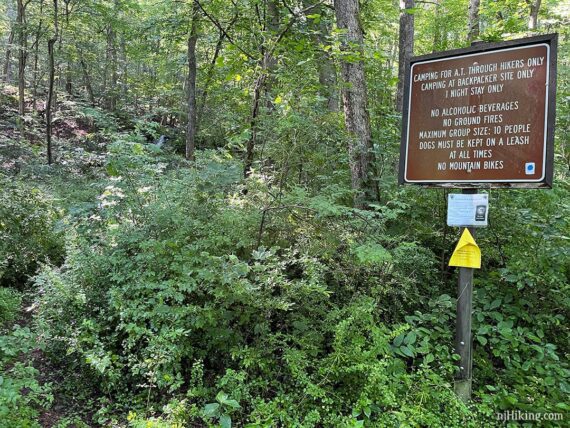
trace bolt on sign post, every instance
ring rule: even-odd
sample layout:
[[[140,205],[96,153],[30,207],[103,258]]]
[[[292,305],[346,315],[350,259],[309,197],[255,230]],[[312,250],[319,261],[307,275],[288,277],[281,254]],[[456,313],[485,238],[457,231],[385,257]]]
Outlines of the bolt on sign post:
[[[467,402],[471,396],[472,337],[471,332],[472,290],[473,269],[480,267],[481,253],[474,239],[474,227],[487,227],[488,195],[477,194],[478,189],[505,188],[551,188],[553,179],[555,104],[557,51],[557,34],[540,36],[496,43],[478,43],[468,48],[442,52],[411,58],[406,65],[405,87],[400,155],[399,184],[411,184],[434,188],[463,189],[463,194],[450,194],[448,209],[448,225],[463,228],[463,233],[449,265],[459,267],[456,333],[456,352],[460,357],[455,389],[460,398]]]

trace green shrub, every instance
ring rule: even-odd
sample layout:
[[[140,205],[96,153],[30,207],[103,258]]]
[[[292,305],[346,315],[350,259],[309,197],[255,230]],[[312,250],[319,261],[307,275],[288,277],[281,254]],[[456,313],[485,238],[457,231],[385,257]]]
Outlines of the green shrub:
[[[61,233],[55,230],[55,222],[59,219],[59,214],[46,194],[37,188],[28,186],[8,179],[0,175],[0,261],[0,286],[11,286],[21,288],[30,276],[34,275],[39,265],[46,262],[59,263],[63,256]]]
[[[185,394],[190,403],[177,417],[189,421],[249,423],[309,426],[355,424],[367,420],[380,426],[410,419],[419,424],[441,425],[441,408],[461,424],[470,414],[453,396],[449,381],[453,370],[449,347],[439,347],[412,337],[409,325],[389,326],[383,319],[394,318],[389,307],[401,300],[400,308],[408,306],[420,279],[413,273],[414,267],[432,271],[435,261],[431,253],[391,238],[380,244],[365,237],[369,223],[382,230],[387,217],[397,215],[398,208],[382,210],[383,215],[346,209],[329,199],[316,199],[300,193],[288,196],[285,202],[312,214],[303,225],[285,208],[265,217],[256,206],[266,196],[263,182],[252,178],[247,196],[239,195],[240,167],[232,162],[221,161],[216,153],[201,159],[194,170],[168,170],[168,159],[156,156],[136,142],[113,147],[108,167],[111,177],[98,205],[67,236],[67,259],[61,269],[47,267],[34,279],[40,292],[36,322],[50,344],[51,356],[98,380],[102,392],[118,395],[130,390],[130,408],[136,413],[144,410],[148,402],[156,412],[167,400]],[[342,222],[346,222],[346,236],[330,240],[330,229]],[[437,375],[429,364],[435,357],[446,369]],[[229,394],[229,406],[214,399],[223,391]],[[430,393],[429,408],[420,412],[419,406]]]
[[[457,400],[452,390],[456,369],[453,348],[455,280],[450,272],[441,271],[440,251],[454,238],[440,232],[432,212],[438,210],[438,195],[424,195],[425,202],[412,217],[409,206],[395,190],[393,200],[364,212],[346,206],[347,192],[333,184],[314,195],[298,186],[280,191],[271,180],[255,174],[243,183],[240,166],[225,152],[201,153],[194,169],[141,143],[126,134],[121,142],[111,146],[107,170],[109,176],[96,204],[86,205],[67,233],[67,259],[60,268],[45,266],[36,277],[39,306],[35,321],[49,343],[48,356],[96,385],[109,399],[95,414],[100,424],[173,426],[229,424],[240,426],[399,426],[470,427],[493,426],[496,411],[520,408],[535,411],[564,411],[563,397],[567,390],[568,369],[563,357],[564,299],[555,299],[565,287],[566,264],[551,261],[537,243],[544,238],[538,221],[526,224],[533,251],[521,253],[515,243],[502,249],[508,263],[498,266],[502,251],[491,251],[484,270],[478,271],[474,305],[475,356],[474,403],[468,408]],[[564,218],[547,231],[550,241],[564,240]],[[477,238],[485,246],[489,238],[482,232]]]
[[[40,407],[49,407],[53,399],[50,385],[41,384],[38,380],[39,371],[30,364],[24,361],[26,355],[38,346],[36,335],[31,332],[29,328],[22,328],[16,325],[13,330],[5,335],[0,335],[0,427],[40,427],[37,419]]]
[[[4,325],[14,320],[19,312],[21,308],[21,296],[16,290],[9,288],[0,287],[0,328]]]

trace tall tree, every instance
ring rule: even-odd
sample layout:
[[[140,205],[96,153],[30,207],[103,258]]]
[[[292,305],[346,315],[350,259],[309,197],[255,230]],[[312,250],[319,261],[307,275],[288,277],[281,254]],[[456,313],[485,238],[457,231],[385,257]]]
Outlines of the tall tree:
[[[197,121],[196,84],[197,69],[196,48],[198,33],[199,18],[198,13],[198,4],[194,0],[192,8],[192,15],[187,43],[188,71],[188,96],[187,100],[188,116],[186,131],[186,139],[185,156],[187,160],[195,161],[195,141]]]
[[[14,29],[12,28],[9,34],[5,56],[4,66],[3,71],[3,75],[2,77],[4,82],[9,82],[11,79],[11,63],[12,45],[14,41]]]
[[[5,54],[5,58],[2,78],[4,82],[10,82],[12,79],[12,56],[14,48],[14,42],[17,36],[18,29],[17,20],[17,10],[14,9],[14,5],[12,1],[6,1],[5,17],[8,22],[10,22],[10,30],[7,42]]]
[[[528,26],[529,30],[535,30],[537,29],[538,19],[538,15],[541,4],[541,0],[527,0],[529,3],[530,9],[530,13]]]
[[[352,186],[354,193],[354,205],[359,208],[365,207],[367,201],[372,200],[374,192],[370,173],[372,158],[372,154],[370,121],[367,106],[366,82],[364,68],[364,47],[363,30],[361,26],[359,4],[359,0],[335,0],[334,3],[338,28],[344,32],[342,36],[341,51],[349,58],[341,60],[342,96],[346,127],[351,137],[348,147]]]
[[[49,166],[53,163],[52,148],[52,115],[54,92],[55,70],[55,45],[58,39],[59,30],[58,21],[58,0],[53,0],[53,6],[54,32],[48,41],[48,67],[49,71],[48,86],[48,98],[46,104],[46,128],[47,150],[47,157]]]
[[[115,29],[113,23],[110,23],[107,30],[107,64],[110,69],[110,82],[109,93],[107,97],[107,105],[108,109],[112,110],[116,110],[116,88],[118,79],[117,70],[117,58],[116,35]]]
[[[26,19],[26,9],[30,0],[25,1],[21,0],[17,0],[17,23],[18,43],[19,47],[18,52],[18,76],[19,110],[21,129],[23,132],[24,122],[22,117],[25,113],[25,71],[27,56],[27,42]]]
[[[479,37],[480,29],[479,11],[480,9],[480,0],[469,0],[469,6],[468,13],[469,11],[468,20],[468,40],[471,42],[475,40]]]
[[[325,106],[330,111],[338,111],[339,107],[339,95],[337,89],[337,80],[335,64],[329,50],[324,48],[328,43],[327,39],[330,34],[330,29],[326,19],[326,9],[322,4],[318,3],[314,10],[305,9],[311,11],[305,13],[307,18],[309,28],[311,31],[311,35],[317,50],[318,59],[317,64],[319,76],[320,94],[325,100]],[[304,0],[303,3],[305,8],[309,7],[311,3],[316,4],[315,1]]]
[[[414,15],[412,10],[414,7],[414,0],[400,0],[399,39],[399,54],[398,77],[398,83],[396,97],[396,111],[402,112],[403,104],[405,70],[406,62],[413,56],[414,34]]]
[[[39,76],[39,49],[40,41],[42,33],[43,25],[43,12],[44,0],[40,0],[39,5],[39,21],[36,28],[35,35],[35,39],[32,45],[33,53],[34,51],[33,61],[32,94],[32,109],[34,113],[36,112],[37,100],[37,92]]]
[[[265,92],[267,108],[271,109],[271,97],[270,95],[273,84],[273,72],[277,64],[274,51],[281,38],[288,27],[279,32],[279,8],[276,0],[267,0],[265,3],[264,42],[260,46],[261,59],[259,74],[255,82],[254,87],[251,109],[251,115],[250,119],[251,133],[246,146],[246,153],[244,165],[244,176],[247,177],[251,172],[253,166],[254,154],[254,150],[257,143],[258,129],[258,117],[260,113],[261,99]]]

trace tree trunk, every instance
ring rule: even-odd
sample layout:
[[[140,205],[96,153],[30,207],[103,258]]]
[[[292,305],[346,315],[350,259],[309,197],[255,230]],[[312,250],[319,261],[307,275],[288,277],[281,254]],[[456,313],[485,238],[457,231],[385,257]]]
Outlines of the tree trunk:
[[[320,90],[320,94],[325,100],[326,109],[334,112],[339,110],[339,96],[337,88],[337,80],[335,64],[329,51],[322,48],[328,43],[327,36],[331,33],[325,18],[325,9],[322,5],[309,10],[309,7],[313,2],[305,0],[303,4],[306,10],[305,15],[317,14],[321,16],[316,23],[315,19],[307,18],[308,25],[311,32],[312,39],[318,51],[318,58],[317,63],[319,78]]]
[[[80,62],[82,69],[84,80],[85,87],[87,91],[91,105],[95,107],[95,99],[91,81],[88,70],[87,65],[83,57],[81,51],[80,53]]]
[[[266,75],[262,73],[258,77],[255,83],[250,123],[251,134],[246,147],[246,155],[244,165],[244,177],[248,177],[251,173],[254,157],[254,151],[257,140],[257,120],[259,112],[261,94]]]
[[[364,208],[367,201],[372,200],[374,192],[370,175],[370,169],[372,157],[371,148],[371,135],[369,115],[367,109],[367,99],[363,57],[364,53],[364,47],[363,32],[360,21],[358,0],[334,0],[338,28],[344,31],[341,47],[341,52],[359,55],[359,60],[341,61],[342,95],[346,127],[351,137],[348,147],[352,186],[354,193],[354,206],[360,208]]]
[[[107,108],[113,112],[116,108],[116,87],[118,78],[117,73],[117,60],[116,37],[115,31],[111,23],[108,28],[107,35],[107,60],[110,67],[110,85],[108,89],[109,93],[107,97]]]
[[[322,94],[326,100],[326,107],[328,111],[335,112],[339,112],[339,94],[337,88],[337,81],[336,70],[333,59],[328,51],[322,50],[319,60],[319,82],[322,89]],[[320,39],[324,39],[324,37],[319,37]]]
[[[274,55],[274,46],[265,42],[261,47],[264,56],[262,68],[266,76],[264,80],[263,91],[264,89],[266,100],[266,105],[269,111],[273,109],[273,97],[271,93],[275,82],[274,75],[274,71],[277,65],[277,60]],[[267,32],[266,40],[275,40],[279,29],[280,16],[279,15],[279,6],[277,0],[266,0],[267,7],[266,10],[266,26]]]
[[[225,33],[221,31],[219,33],[218,39],[210,65],[209,69],[208,69],[201,96],[201,100],[197,109],[196,127],[199,128],[201,121],[203,117],[203,113],[206,105],[207,98],[210,85],[213,78],[216,62],[223,45],[223,41],[225,37]],[[228,30],[233,25],[233,21],[228,27]]]
[[[53,36],[48,41],[48,62],[49,74],[48,95],[48,99],[46,103],[46,126],[47,148],[47,152],[48,164],[51,165],[53,161],[52,152],[52,103],[54,92],[55,70],[55,63],[54,52],[55,44],[58,39],[58,0],[53,0],[54,10],[54,24],[55,30]]]
[[[468,41],[471,42],[478,39],[480,31],[479,13],[480,5],[480,0],[469,0],[469,6],[468,29]]]
[[[436,52],[441,50],[441,41],[442,37],[441,36],[442,30],[439,24],[441,17],[441,7],[440,0],[435,0],[435,11],[434,9],[435,18],[433,40],[432,52]]]
[[[195,144],[197,116],[196,111],[196,81],[197,71],[196,48],[197,38],[198,16],[198,7],[196,2],[193,2],[193,9],[191,26],[187,44],[188,68],[188,97],[187,101],[188,111],[188,116],[186,134],[185,158],[191,161],[195,161]]]
[[[8,83],[11,79],[11,61],[12,45],[14,41],[14,30],[13,28],[10,32],[7,44],[7,48],[6,50],[4,67],[3,72],[3,81]]]
[[[39,47],[41,35],[43,24],[43,7],[45,1],[41,0],[39,14],[40,18],[37,29],[35,33],[35,38],[34,43],[32,46],[34,50],[33,69],[32,96],[33,111],[36,115],[37,107],[37,98],[38,76],[39,71],[38,67],[39,51]]]
[[[19,46],[18,61],[19,66],[18,70],[19,108],[18,107],[20,118],[20,129],[22,133],[24,129],[24,124],[23,117],[25,113],[25,71],[27,55],[27,36],[25,26],[25,6],[22,0],[17,0],[17,20],[18,42]]]
[[[122,67],[121,78],[122,86],[121,84],[122,99],[125,106],[128,102],[127,98],[128,96],[128,58],[126,45],[126,41],[124,35],[122,35],[120,44],[121,50],[121,63]]]
[[[396,97],[396,109],[398,112],[402,112],[403,105],[405,69],[407,61],[413,56],[414,34],[414,15],[409,10],[414,8],[414,0],[400,0],[399,47],[398,83]]]
[[[66,66],[66,80],[65,89],[68,95],[70,96],[74,95],[72,93],[72,78],[71,65],[69,61]]]
[[[541,0],[530,0],[530,14],[528,26],[529,30],[535,30],[537,29],[538,19],[538,15],[541,4]]]
[[[254,151],[257,144],[257,133],[258,119],[263,94],[265,94],[266,107],[269,109],[273,108],[272,103],[271,90],[273,86],[272,73],[277,64],[276,60],[273,54],[275,47],[265,42],[261,47],[262,58],[260,66],[261,70],[255,82],[251,110],[250,122],[251,134],[246,146],[246,154],[244,164],[244,177],[248,177],[251,173],[254,159]],[[274,0],[267,0],[266,5],[265,23],[266,31],[265,40],[273,40],[275,44],[279,42],[276,37],[279,30],[279,14],[278,3]]]

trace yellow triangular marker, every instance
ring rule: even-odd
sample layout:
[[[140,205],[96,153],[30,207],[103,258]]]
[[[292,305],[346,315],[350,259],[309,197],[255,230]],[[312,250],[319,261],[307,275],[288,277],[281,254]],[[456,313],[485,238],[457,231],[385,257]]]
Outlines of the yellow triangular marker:
[[[481,252],[473,237],[466,227],[453,253],[449,262],[449,266],[454,266],[472,268],[480,269],[481,265]]]

